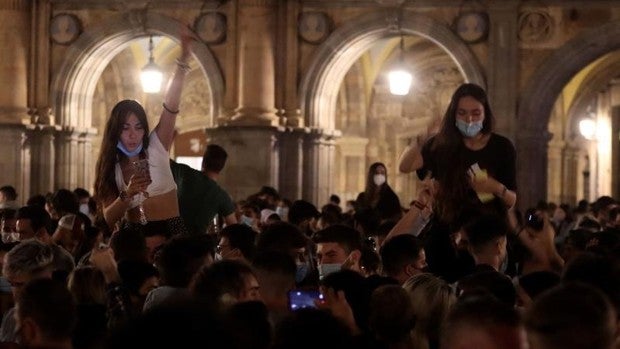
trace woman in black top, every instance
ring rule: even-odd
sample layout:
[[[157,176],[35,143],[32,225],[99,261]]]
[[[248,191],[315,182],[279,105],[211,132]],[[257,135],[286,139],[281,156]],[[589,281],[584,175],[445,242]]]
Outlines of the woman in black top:
[[[508,219],[508,209],[516,204],[516,155],[514,147],[510,140],[493,132],[495,121],[485,90],[475,84],[467,83],[460,86],[454,93],[437,133],[419,138],[417,144],[407,148],[401,157],[399,167],[401,172],[417,172],[419,178],[433,178],[435,182],[435,193],[432,207],[434,216],[431,222],[432,227],[425,245],[429,266],[434,273],[442,276],[450,282],[462,275],[467,270],[456,270],[465,266],[454,247],[455,242],[448,235],[456,232],[475,215],[486,214],[497,214]]]
[[[369,168],[367,178],[365,191],[359,194],[357,200],[357,210],[375,210],[382,221],[387,220],[398,220],[402,215],[402,210],[399,199],[387,182],[387,172],[386,167],[383,163],[375,162]]]

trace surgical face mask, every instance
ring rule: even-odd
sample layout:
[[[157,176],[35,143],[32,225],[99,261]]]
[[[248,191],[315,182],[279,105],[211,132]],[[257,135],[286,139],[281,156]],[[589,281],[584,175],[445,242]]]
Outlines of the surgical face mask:
[[[308,271],[309,268],[307,263],[297,263],[296,268],[295,283],[299,283],[303,281],[307,275]]]
[[[118,141],[117,145],[117,149],[118,149],[124,154],[128,157],[134,157],[138,155],[139,155],[142,150],[142,144],[141,144],[133,151],[128,151],[122,143],[121,141]]]
[[[82,204],[80,204],[79,209],[80,212],[86,215],[89,215],[90,213],[89,207],[88,204],[84,203]]]
[[[319,277],[321,279],[322,279],[328,275],[335,272],[340,271],[342,267],[342,265],[338,263],[331,263],[327,264],[322,264],[318,265]]]
[[[252,218],[245,215],[242,215],[240,218],[242,224],[244,224],[251,227],[253,226],[254,220]]]
[[[468,123],[462,120],[458,119],[456,121],[456,126],[463,136],[470,138],[475,137],[482,130],[483,126],[483,122],[482,120],[474,122]]]
[[[286,220],[288,216],[289,208],[287,207],[278,206],[276,209],[276,213],[279,215],[281,219]]]
[[[386,182],[386,176],[382,174],[375,174],[373,177],[374,184],[378,186],[380,186]]]

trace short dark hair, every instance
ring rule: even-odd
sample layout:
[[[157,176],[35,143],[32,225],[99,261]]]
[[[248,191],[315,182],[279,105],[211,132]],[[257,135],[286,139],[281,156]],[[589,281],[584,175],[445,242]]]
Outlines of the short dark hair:
[[[27,201],[27,205],[30,206],[39,206],[43,208],[44,208],[47,201],[44,195],[40,194],[36,194],[28,199]]]
[[[250,261],[253,259],[256,252],[256,241],[257,233],[250,227],[244,224],[234,224],[226,226],[221,232],[219,237],[223,238],[227,238],[231,249],[236,248],[240,250],[246,260]]]
[[[270,273],[285,275],[293,279],[295,278],[296,270],[296,264],[292,257],[288,254],[278,251],[266,251],[257,254],[251,263],[253,267],[258,270],[263,270]]]
[[[469,294],[488,294],[494,297],[500,301],[510,306],[515,306],[517,297],[515,288],[510,278],[504,274],[493,270],[487,271],[479,271],[461,278],[458,282],[457,287],[461,293],[461,297],[466,296]]]
[[[16,200],[18,195],[17,194],[16,190],[13,186],[7,185],[0,187],[0,192],[5,196],[7,200],[12,201]]]
[[[80,187],[76,187],[73,192],[78,198],[78,199],[87,198],[91,197],[90,193],[85,189]]]
[[[219,301],[224,294],[228,293],[237,298],[245,288],[245,277],[248,275],[255,275],[250,266],[242,262],[235,260],[222,260],[208,266],[205,265],[200,268],[195,275],[191,290],[192,294],[200,299],[215,301]]]
[[[227,152],[220,146],[215,144],[211,144],[206,147],[205,152],[203,156],[202,165],[203,170],[217,173],[221,172],[225,165],[227,158]]]
[[[275,223],[268,225],[258,237],[257,242],[257,251],[280,251],[288,254],[291,249],[296,249],[306,247],[308,243],[307,239],[296,226],[285,222],[275,222]]]
[[[449,348],[453,339],[457,334],[456,329],[463,327],[476,327],[489,332],[498,327],[517,327],[521,324],[519,315],[515,309],[491,296],[487,295],[473,295],[458,299],[456,304],[452,307],[445,321],[441,332],[444,334],[441,338],[441,348]]]
[[[339,196],[335,194],[331,194],[333,195],[330,195],[329,201],[334,203],[338,205],[339,203],[340,205],[341,200]]]
[[[212,253],[212,246],[210,238],[203,235],[182,235],[171,238],[162,248],[156,263],[162,282],[166,285],[174,287],[188,287],[194,275],[204,263],[206,257]]]
[[[76,213],[79,209],[79,203],[77,195],[73,192],[69,190],[65,189],[60,189],[55,192],[52,198],[52,205],[54,209],[58,212],[63,214],[72,213]]]
[[[313,218],[318,218],[320,215],[320,213],[316,207],[316,206],[309,202],[304,200],[295,200],[289,208],[289,212],[288,216],[289,222],[295,225],[299,225],[301,223],[305,220]]]
[[[361,234],[356,230],[350,227],[343,225],[337,224],[328,227],[315,233],[312,240],[316,243],[338,243],[345,251],[348,254],[355,250],[362,251],[362,241]]]
[[[508,225],[505,219],[502,218],[497,215],[487,214],[475,218],[463,227],[467,235],[469,243],[474,252],[478,251],[490,242],[500,237],[507,236],[508,232]]]
[[[26,219],[30,220],[30,224],[34,232],[36,232],[42,228],[46,229],[50,224],[51,220],[50,216],[47,211],[43,208],[39,206],[24,206],[18,209],[15,217],[17,220],[22,219]]]
[[[380,250],[381,259],[383,264],[383,271],[389,276],[396,275],[405,265],[413,263],[418,259],[420,253],[423,249],[423,245],[415,236],[407,234],[395,236],[384,242],[384,243]]]
[[[75,300],[66,285],[52,279],[39,278],[32,280],[26,284],[22,290],[17,311],[20,318],[23,319],[27,317],[32,318],[39,327],[45,339],[57,340],[70,338],[77,323],[77,308]]]
[[[615,325],[611,326],[610,318],[615,318],[615,313],[608,299],[600,290],[588,285],[576,283],[567,283],[555,287],[541,294],[527,311],[525,317],[525,323],[528,334],[537,336],[544,348],[563,348],[567,349],[580,348],[610,348],[615,338]]]

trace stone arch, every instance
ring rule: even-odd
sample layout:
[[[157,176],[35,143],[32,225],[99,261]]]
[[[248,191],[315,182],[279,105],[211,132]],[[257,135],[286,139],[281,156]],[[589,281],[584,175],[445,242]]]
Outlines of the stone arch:
[[[177,20],[157,13],[146,13],[139,11],[134,11],[125,13],[96,26],[82,34],[80,38],[68,48],[64,63],[53,77],[50,94],[53,105],[53,111],[57,118],[56,123],[64,127],[79,128],[90,128],[92,119],[91,110],[93,96],[97,82],[105,68],[114,57],[127,46],[132,39],[154,34],[167,36],[178,42],[179,38],[178,33],[180,28],[183,24]],[[221,113],[221,104],[225,90],[224,79],[220,68],[213,54],[206,45],[192,42],[193,57],[197,60],[207,81],[208,89],[212,102],[207,124],[212,125],[217,116]]]
[[[586,31],[566,43],[545,60],[543,64],[538,67],[526,85],[521,96],[517,115],[519,122],[522,127],[517,136],[517,184],[519,188],[528,188],[519,192],[519,199],[521,208],[535,205],[538,200],[546,198],[540,197],[541,193],[547,193],[547,144],[550,138],[548,131],[548,125],[554,104],[558,96],[572,77],[589,64],[604,55],[620,48],[620,21],[615,21]]]
[[[391,10],[373,12],[359,17],[348,22],[336,30],[319,48],[312,63],[304,76],[301,84],[300,93],[302,111],[308,127],[331,130],[335,128],[335,109],[339,88],[346,74],[354,62],[379,39],[400,35],[395,26],[398,12]],[[445,50],[454,60],[467,81],[486,86],[485,79],[480,68],[479,63],[466,44],[460,39],[445,25],[431,18],[417,14],[405,13],[400,23],[401,31],[405,34],[420,35],[432,41]]]

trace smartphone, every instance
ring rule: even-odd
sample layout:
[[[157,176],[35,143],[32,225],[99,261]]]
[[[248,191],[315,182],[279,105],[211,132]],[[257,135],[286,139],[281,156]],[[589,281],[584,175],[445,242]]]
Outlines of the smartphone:
[[[138,173],[142,175],[148,175],[149,171],[149,166],[148,159],[142,159],[135,161],[132,163],[134,170],[134,171],[137,175]]]
[[[289,309],[293,311],[305,308],[316,308],[315,300],[324,300],[323,295],[317,290],[311,290],[295,289],[288,292],[288,299]]]
[[[544,225],[544,221],[542,217],[541,216],[537,214],[535,209],[530,209],[526,211],[525,216],[525,224],[529,227],[530,227],[536,231],[538,231],[542,230]]]

